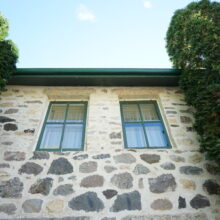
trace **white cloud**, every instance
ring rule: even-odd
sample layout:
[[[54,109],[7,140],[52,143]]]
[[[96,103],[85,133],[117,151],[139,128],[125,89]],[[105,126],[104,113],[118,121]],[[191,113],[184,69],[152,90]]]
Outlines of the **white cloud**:
[[[152,5],[150,1],[144,1],[144,7],[149,9],[150,7],[151,9]]]
[[[79,8],[77,10],[77,17],[79,20],[86,21],[95,22],[95,16],[92,12],[92,11],[89,10],[84,4],[80,4]]]

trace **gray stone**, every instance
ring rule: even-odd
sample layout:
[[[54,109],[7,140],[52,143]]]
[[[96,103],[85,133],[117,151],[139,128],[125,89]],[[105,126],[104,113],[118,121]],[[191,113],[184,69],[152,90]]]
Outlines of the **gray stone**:
[[[139,175],[143,174],[147,174],[151,171],[149,169],[141,164],[137,164],[134,169],[133,172],[134,174]]]
[[[77,180],[76,176],[75,177],[74,175],[69,177],[67,178],[73,181],[76,181]]]
[[[206,163],[205,165],[205,169],[208,170],[206,171],[213,175],[217,175],[218,172],[217,171],[218,166],[213,164]]]
[[[69,200],[68,206],[73,210],[81,210],[87,212],[92,212],[96,211],[96,212],[100,211],[104,209],[104,205],[102,201],[98,198],[96,193],[94,192],[87,192],[85,193],[80,195],[74,198],[70,201]]]
[[[194,113],[194,109],[193,108],[189,108],[185,110],[180,110],[181,113],[190,113],[190,114]]]
[[[140,155],[140,158],[144,161],[150,164],[154,163],[158,163],[160,160],[160,156],[155,154],[144,154]]]
[[[178,203],[178,207],[179,209],[186,208],[186,202],[185,198],[181,197],[182,196],[179,196]]]
[[[117,196],[117,197],[110,211],[115,212],[117,212],[125,210],[130,210],[128,211],[135,210],[141,210],[142,206],[141,205],[141,197],[139,192],[138,191],[134,191],[130,193],[125,193]]]
[[[66,185],[61,185],[56,188],[53,193],[55,196],[61,195],[62,196],[66,196],[71,194],[75,192],[74,191],[72,188],[73,187],[72,184],[64,184]]]
[[[115,174],[111,179],[111,183],[117,187],[121,189],[130,189],[133,185],[133,178],[130,173],[126,172],[125,173]]]
[[[63,177],[59,177],[58,180],[58,182],[63,182],[64,180],[64,178]]]
[[[179,125],[173,124],[171,124],[171,127],[179,127]]]
[[[185,158],[177,155],[170,155],[170,159],[175,162],[185,162]]]
[[[206,214],[202,213],[194,213],[192,214],[187,214],[169,215],[150,215],[129,215],[125,217],[121,218],[121,220],[211,220],[207,218]]]
[[[103,176],[97,175],[91,175],[93,176],[88,176],[83,179],[82,180],[80,184],[81,187],[87,187],[85,188],[92,187],[99,187],[103,186],[104,180]]]
[[[196,130],[192,127],[186,127],[186,131],[188,132],[192,132]]]
[[[83,155],[78,155],[73,157],[74,160],[83,160],[88,158],[88,154],[81,154]]]
[[[169,162],[166,162],[162,164],[159,166],[166,170],[175,170],[175,165],[174,164]]]
[[[14,219],[13,217],[13,220],[91,220],[93,219],[88,216],[77,216],[79,217],[73,216],[67,216],[69,217],[65,217],[61,218],[63,217],[59,218],[61,217],[55,218],[56,217],[48,218],[41,218],[43,217],[37,218],[32,218],[34,217],[26,218],[18,218]],[[2,219],[1,217],[1,220],[9,220],[7,219]]]
[[[29,159],[34,160],[40,159],[39,160],[45,159],[48,160],[50,156],[48,152],[44,152],[37,151],[33,152],[33,157]]]
[[[113,132],[109,134],[110,139],[121,139],[121,132]]]
[[[7,213],[5,214],[11,215],[15,214],[16,209],[17,209],[15,205],[12,203],[8,203],[4,204],[1,204],[0,207],[0,212]]]
[[[53,180],[52,178],[47,178],[49,177],[46,178],[37,180],[37,182],[30,187],[29,192],[29,193],[33,194],[37,194],[48,195],[52,186]]]
[[[116,170],[117,170],[117,168],[112,166],[107,165],[105,166],[104,167],[105,171],[108,173],[110,173]]]
[[[71,216],[71,217],[58,218],[48,219],[45,220],[90,220],[91,218],[87,216],[78,216],[80,217]],[[41,220],[43,219],[38,219]]]
[[[163,174],[155,178],[150,178],[148,179],[150,187],[150,191],[154,193],[161,193],[169,191],[175,191],[176,187],[176,184],[175,179],[172,174]]]
[[[177,112],[175,111],[166,111],[166,114],[177,114]]]
[[[123,154],[117,155],[113,157],[116,163],[124,163],[128,164],[136,162],[136,161],[135,157],[128,153],[121,153]]]
[[[188,106],[186,104],[180,103],[172,103],[172,105],[177,106]]]
[[[171,202],[167,199],[159,199],[155,200],[151,205],[151,208],[155,210],[160,210],[162,211],[167,210],[171,210],[173,206]]]
[[[220,195],[220,185],[215,181],[217,180],[213,180],[209,179],[210,180],[206,180],[203,185],[203,189],[210,195]]]
[[[7,145],[8,146],[13,144],[14,143],[10,141],[6,141],[1,143],[4,145]]]
[[[7,151],[5,152],[4,153],[4,160],[9,161],[20,161],[25,160],[25,154],[24,152],[12,151]]]
[[[24,133],[27,133],[34,134],[35,130],[36,129],[26,129],[25,128]]]
[[[10,168],[10,165],[7,163],[0,163],[0,168]]]
[[[23,188],[23,184],[18,177],[14,177],[14,178],[7,181],[4,181],[0,182],[0,197],[5,198],[21,198],[22,194],[21,195]]]
[[[5,111],[5,114],[13,114],[18,112],[20,110],[16,109],[9,109]]]
[[[116,220],[116,218],[114,217],[110,218],[112,217],[105,217],[100,220]]]
[[[18,129],[17,125],[16,124],[8,123],[6,124],[4,124],[4,130],[7,131],[14,131]]]
[[[0,123],[12,122],[16,120],[14,119],[12,119],[8,117],[4,116],[0,116]]]
[[[79,171],[82,173],[91,173],[96,171],[97,169],[97,162],[91,161],[87,162],[85,162],[80,165],[79,167]]]
[[[102,192],[106,199],[110,199],[119,193],[115,190],[109,189],[107,190],[106,190]]]
[[[37,218],[32,218],[34,217],[26,218],[17,218],[12,220],[92,220],[90,217],[86,216],[77,216],[79,217],[73,216],[69,216],[67,217],[63,217],[59,218],[61,217],[55,218],[56,217],[48,218],[41,218],[43,217]],[[7,219],[0,219],[3,220],[9,220]]]
[[[48,174],[62,175],[72,173],[73,171],[73,167],[72,165],[67,159],[63,158],[58,158],[60,159],[53,160],[53,161],[49,169]]]
[[[43,171],[43,167],[35,163],[31,162],[28,162],[23,165],[22,166],[19,170],[19,172],[18,170],[19,174],[24,174],[22,173],[29,174],[37,175],[39,174]]]
[[[38,100],[34,100],[32,101],[25,101],[25,103],[30,104],[42,104],[42,101]]]
[[[120,219],[123,220],[161,220],[163,219],[155,218],[156,219],[150,218],[150,216],[149,215],[145,216],[147,215],[144,216],[134,215],[130,215],[126,216]],[[163,220],[165,220],[164,218]]]
[[[188,175],[200,175],[203,171],[203,169],[195,166],[183,166],[179,168],[180,172],[180,173]]]
[[[203,196],[204,195],[197,194],[190,202],[191,207],[196,209],[208,207],[210,206],[210,203],[207,197]]]
[[[110,154],[98,154],[100,155],[96,155],[91,158],[95,159],[106,159],[111,157]]]
[[[43,201],[44,200],[38,199],[28,199],[30,200],[26,200],[22,205],[22,209],[23,209],[25,213],[39,213],[41,210],[42,205]]]
[[[181,122],[187,124],[192,122],[192,119],[190,117],[184,116],[180,116],[180,118]]]
[[[144,187],[144,182],[143,178],[140,178],[138,182],[138,185],[139,189],[143,189]]]

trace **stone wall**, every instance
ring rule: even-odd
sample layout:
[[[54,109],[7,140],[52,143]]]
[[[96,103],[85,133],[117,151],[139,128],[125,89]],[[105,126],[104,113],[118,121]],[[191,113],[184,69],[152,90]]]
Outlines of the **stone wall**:
[[[9,86],[7,91],[1,94],[0,109],[0,219],[62,219],[85,220],[89,219],[116,220],[148,220],[152,219],[163,220],[179,219],[204,220],[220,220],[220,199],[219,195],[220,187],[220,179],[213,170],[213,164],[206,160],[200,152],[196,134],[192,127],[193,119],[192,115],[193,109],[186,105],[178,88],[162,88],[150,87],[146,88],[106,87],[37,87]],[[81,152],[34,152],[48,106],[49,101],[64,101],[88,100],[88,112],[86,130],[85,150]],[[124,149],[119,102],[123,100],[157,100],[173,149],[137,150]]]

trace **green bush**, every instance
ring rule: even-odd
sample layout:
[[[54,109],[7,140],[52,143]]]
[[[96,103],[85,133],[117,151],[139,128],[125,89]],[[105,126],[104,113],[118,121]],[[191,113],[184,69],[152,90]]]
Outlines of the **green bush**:
[[[220,169],[220,3],[215,2],[211,2],[208,0],[201,0],[201,1],[191,3],[185,8],[175,12],[168,29],[166,38],[167,42],[167,50],[174,67],[183,69],[180,81],[180,86],[185,94],[186,102],[194,107],[196,111],[194,116],[195,120],[194,128],[198,133],[200,137],[201,151],[206,153],[208,158],[217,161],[219,171]]]
[[[0,14],[0,92],[4,90],[7,82],[12,73],[16,70],[16,64],[18,57],[18,52],[17,48],[14,43],[10,40],[8,40],[4,39],[8,36],[8,23],[6,19]]]

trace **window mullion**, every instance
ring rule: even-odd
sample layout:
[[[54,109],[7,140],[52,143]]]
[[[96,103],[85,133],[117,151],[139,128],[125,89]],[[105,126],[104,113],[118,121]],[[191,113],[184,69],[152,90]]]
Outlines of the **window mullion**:
[[[144,122],[142,114],[140,107],[140,104],[137,104],[141,119],[141,123],[144,133],[145,139],[147,146],[148,148],[149,146],[149,144],[146,132],[144,125]]]
[[[63,125],[62,133],[60,143],[59,150],[62,151],[62,143],[63,141],[65,128],[67,116],[69,105],[68,103],[66,109],[65,113],[65,117]]]

